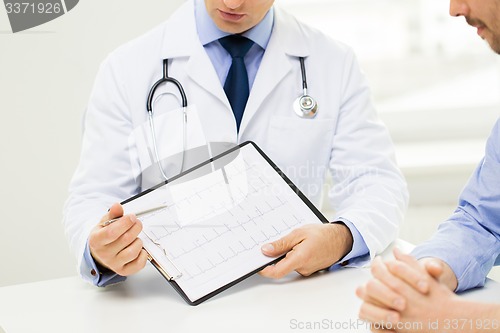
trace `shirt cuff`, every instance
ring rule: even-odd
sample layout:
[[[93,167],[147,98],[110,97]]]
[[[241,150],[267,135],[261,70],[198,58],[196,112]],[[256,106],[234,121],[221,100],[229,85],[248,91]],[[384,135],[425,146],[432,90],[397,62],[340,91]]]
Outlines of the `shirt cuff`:
[[[337,221],[342,223],[348,227],[352,235],[353,243],[351,251],[338,261],[339,262],[331,267],[331,271],[337,269],[341,267],[360,267],[365,265],[370,261],[369,250],[362,236],[354,225],[354,224],[346,220],[341,219]]]
[[[415,248],[410,254],[418,260],[425,258],[436,258],[445,262],[451,269],[455,275],[458,283],[454,292],[459,293],[474,288],[483,287],[486,280],[482,267],[473,260],[467,260],[464,256],[456,255],[457,252],[451,253],[446,251],[440,246],[433,247],[433,243],[427,242]]]
[[[121,276],[112,271],[107,270],[105,271],[99,268],[97,264],[91,255],[88,240],[85,247],[84,255],[84,259],[83,268],[81,273],[84,277],[87,280],[96,286],[100,287],[104,287],[108,285],[124,281],[126,277]]]

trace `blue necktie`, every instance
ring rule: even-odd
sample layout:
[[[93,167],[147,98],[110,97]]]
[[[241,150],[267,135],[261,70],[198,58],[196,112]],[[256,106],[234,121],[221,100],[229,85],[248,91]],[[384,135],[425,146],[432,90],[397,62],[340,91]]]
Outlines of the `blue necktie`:
[[[238,132],[249,94],[249,82],[246,67],[244,61],[244,57],[247,53],[253,44],[253,42],[245,37],[238,35],[230,35],[223,38],[219,39],[220,44],[225,48],[232,58],[232,63],[224,85],[224,90],[232,108],[236,120]]]

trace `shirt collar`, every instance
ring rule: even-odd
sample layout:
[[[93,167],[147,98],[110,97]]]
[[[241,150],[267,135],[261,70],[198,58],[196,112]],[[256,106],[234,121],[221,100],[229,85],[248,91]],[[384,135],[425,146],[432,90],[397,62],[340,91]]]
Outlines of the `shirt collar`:
[[[208,44],[228,35],[229,34],[220,30],[213,21],[207,11],[203,0],[195,0],[195,17],[199,39],[204,47]],[[260,23],[242,34],[264,49],[266,48],[270,39],[274,21],[274,7],[271,8]]]

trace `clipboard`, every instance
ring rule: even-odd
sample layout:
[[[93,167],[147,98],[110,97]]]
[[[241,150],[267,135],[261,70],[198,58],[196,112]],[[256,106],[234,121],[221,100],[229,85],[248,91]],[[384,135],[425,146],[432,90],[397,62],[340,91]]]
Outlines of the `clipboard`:
[[[281,260],[285,255],[278,258],[267,257],[261,253],[260,246],[278,239],[295,229],[308,224],[329,222],[291,181],[254,142],[247,141],[232,148],[141,193],[122,202],[126,214],[161,205],[167,206],[140,218],[143,224],[143,230],[139,236],[142,240],[150,262],[189,305],[197,305],[251,276],[264,268]]]

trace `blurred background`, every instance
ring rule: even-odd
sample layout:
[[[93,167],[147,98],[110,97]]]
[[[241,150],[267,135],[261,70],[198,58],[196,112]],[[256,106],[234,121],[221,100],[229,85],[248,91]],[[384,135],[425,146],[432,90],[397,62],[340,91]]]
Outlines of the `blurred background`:
[[[454,211],[459,193],[484,153],[485,140],[500,112],[500,60],[465,22],[463,18],[451,18],[448,14],[448,0],[277,0],[278,5],[293,13],[300,19],[353,47],[372,87],[374,102],[396,145],[397,159],[407,179],[411,197],[407,217],[400,233],[401,238],[416,244],[430,237],[439,223]],[[76,275],[75,261],[69,251],[62,229],[62,211],[69,181],[80,156],[81,120],[99,64],[114,49],[125,42],[146,32],[166,19],[184,1],[178,0],[143,2],[131,0],[85,0],[61,18],[22,33],[11,34],[5,9],[0,7],[0,109],[3,117],[0,126],[1,173],[5,176],[0,196],[3,219],[0,225],[0,286]],[[500,280],[498,269],[491,276]]]
[[[448,13],[449,0],[277,0],[279,4],[302,20],[353,47],[371,86],[375,105],[382,119],[388,126],[396,146],[397,160],[407,180],[410,193],[410,205],[405,222],[401,229],[400,237],[412,243],[417,244],[429,238],[435,232],[438,223],[447,218],[455,209],[460,192],[483,155],[485,142],[500,112],[500,57],[491,51],[487,43],[477,36],[476,29],[468,26],[463,18],[450,17]],[[490,276],[500,280],[500,268],[495,268]]]

